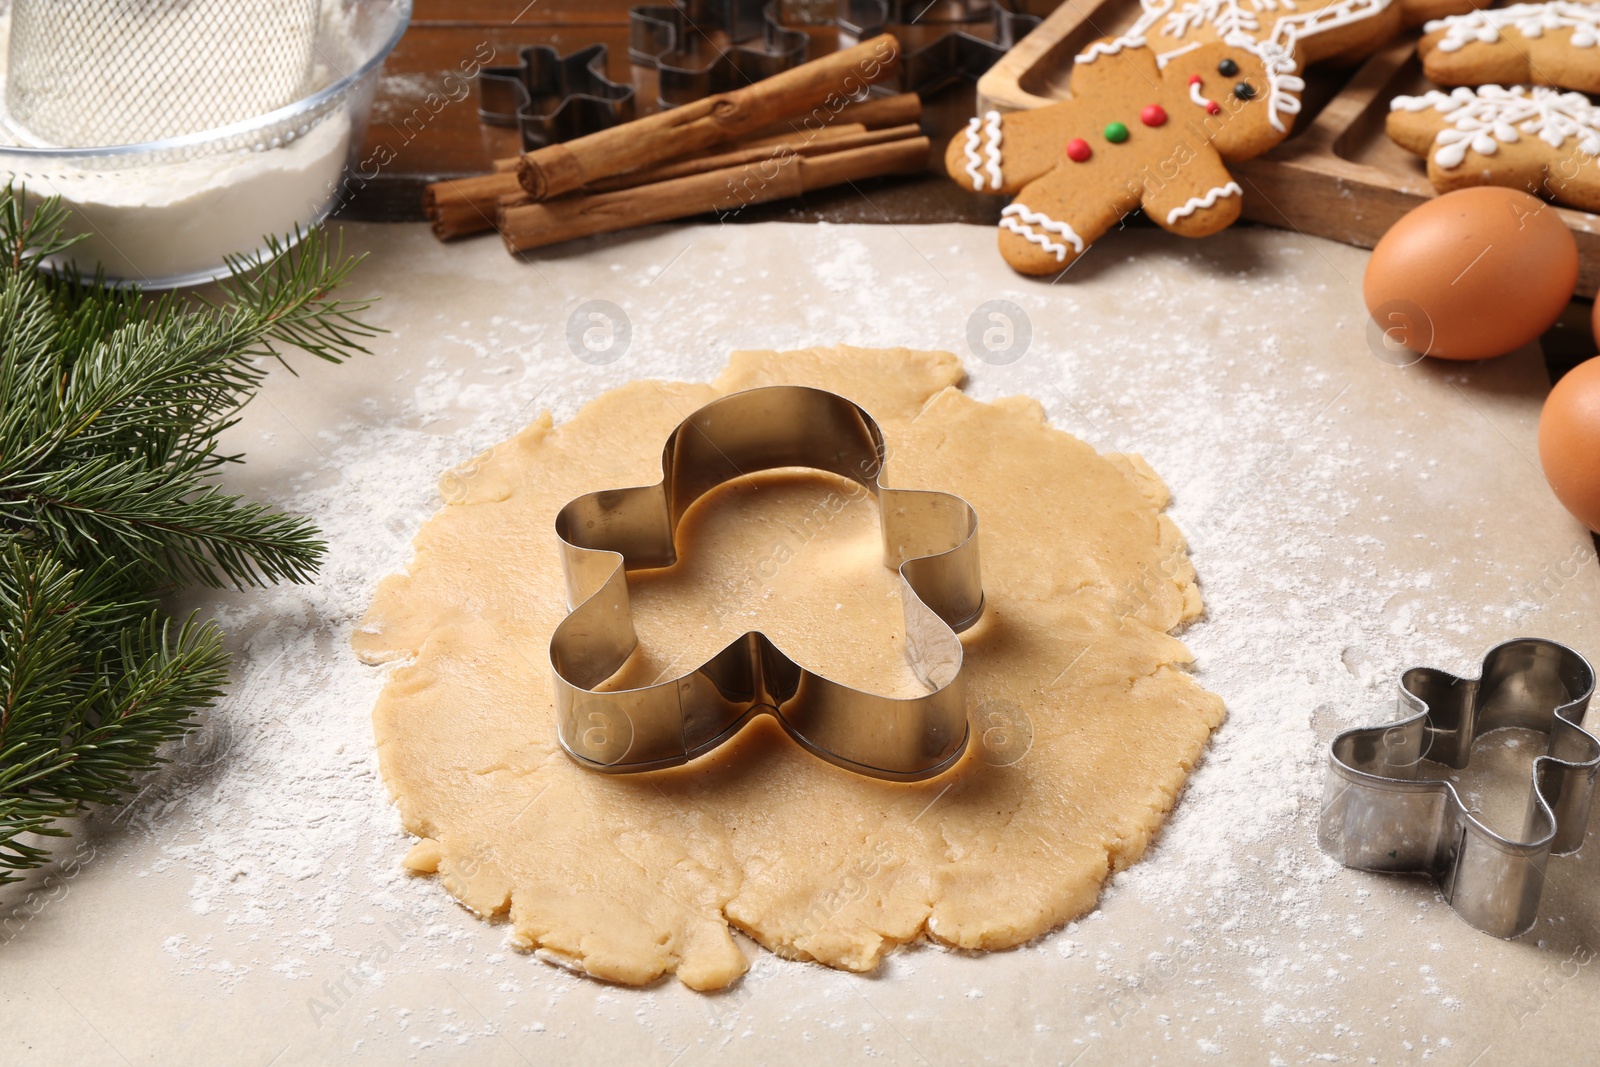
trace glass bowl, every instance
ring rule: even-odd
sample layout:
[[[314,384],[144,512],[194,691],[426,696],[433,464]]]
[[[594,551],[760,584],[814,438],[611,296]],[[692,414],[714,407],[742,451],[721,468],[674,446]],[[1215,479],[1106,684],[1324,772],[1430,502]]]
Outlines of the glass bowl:
[[[227,275],[226,255],[259,251],[268,237],[287,239],[324,219],[340,203],[347,166],[356,164],[382,63],[408,26],[413,0],[325,0],[315,46],[318,90],[297,102],[249,120],[198,133],[135,144],[88,148],[37,147],[26,144],[26,133],[0,119],[0,178],[25,186],[29,200],[58,195],[72,212],[70,226],[84,237],[54,266],[91,273],[98,263],[112,282],[159,289],[200,284]]]

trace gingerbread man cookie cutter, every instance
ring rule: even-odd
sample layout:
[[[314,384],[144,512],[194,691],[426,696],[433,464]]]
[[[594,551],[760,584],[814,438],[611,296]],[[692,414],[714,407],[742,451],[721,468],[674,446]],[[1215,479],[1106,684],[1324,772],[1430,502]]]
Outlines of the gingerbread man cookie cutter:
[[[807,34],[783,24],[781,5],[773,0],[722,0],[714,5],[700,0],[675,0],[670,4],[639,5],[629,9],[631,62],[658,71],[658,105],[665,109],[721,92],[727,92],[794,67],[806,60],[809,42]],[[720,32],[730,42],[726,48],[717,47],[708,34]]]
[[[633,119],[636,95],[633,86],[612,81],[605,76],[608,51],[605,44],[594,44],[564,56],[545,44],[525,47],[518,52],[518,64],[483,68],[478,75],[480,121],[492,125],[518,128],[525,151],[569,140]]]
[[[550,638],[559,742],[570,757],[587,769],[612,773],[647,771],[683,764],[725,743],[757,715],[771,714],[794,740],[829,763],[872,777],[912,782],[938,775],[960,759],[968,740],[960,634],[983,614],[976,514],[967,502],[948,493],[887,487],[881,480],[888,453],[882,432],[866,410],[836,394],[802,386],[771,386],[727,395],[693,412],[670,434],[662,454],[663,481],[651,486],[606,490],[576,498],[559,512],[555,521],[570,611]],[[899,571],[907,659],[929,692],[904,699],[874,694],[824,678],[799,665],[760,632],[747,632],[698,667],[677,677],[636,688],[604,688],[638,647],[629,601],[627,571],[668,567],[678,559],[674,531],[693,502],[723,483],[761,471],[794,467],[813,468],[848,478],[877,496],[886,564]]]
[[[1595,671],[1580,653],[1550,640],[1524,638],[1504,643],[1487,652],[1479,679],[1464,679],[1435,669],[1413,668],[1402,675],[1399,694],[1400,722],[1342,732],[1331,742],[1319,834],[1319,847],[1348,867],[1372,871],[1429,874],[1458,915],[1479,930],[1507,939],[1525,933],[1535,922],[1549,856],[1573,852],[1583,844],[1600,761],[1600,741],[1582,725],[1595,685]],[[1422,775],[1423,761],[1459,768],[1467,766],[1474,739],[1507,726],[1536,730],[1549,734],[1548,753],[1535,760],[1523,832],[1515,837],[1499,834],[1474,817],[1450,782]]]

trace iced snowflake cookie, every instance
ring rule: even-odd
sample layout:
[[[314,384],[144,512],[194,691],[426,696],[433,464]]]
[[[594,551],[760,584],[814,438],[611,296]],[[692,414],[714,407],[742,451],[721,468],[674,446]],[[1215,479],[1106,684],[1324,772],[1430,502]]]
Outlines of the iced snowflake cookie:
[[[1427,22],[1417,50],[1429,80],[1448,86],[1538,84],[1595,93],[1600,89],[1600,4],[1556,0],[1472,12]]]
[[[945,160],[950,175],[967,189],[1017,197],[1003,212],[999,242],[1003,258],[1020,273],[1047,274],[1063,270],[1124,216],[1139,208],[1164,229],[1186,236],[1207,236],[1238,219],[1243,190],[1224,164],[1257,156],[1283,140],[1300,108],[1301,66],[1324,56],[1349,54],[1376,44],[1398,30],[1399,10],[1388,0],[1304,0],[1292,7],[1277,0],[1145,0],[1145,11],[1125,36],[1093,42],[1074,62],[1070,99],[1035,111],[978,116],[950,144]]]
[[[1440,193],[1481,184],[1526,189],[1568,205],[1600,211],[1600,110],[1581,94],[1538,86],[1505,88],[1487,85],[1474,89],[1459,87],[1448,93],[1432,90],[1422,95],[1395,97],[1387,121],[1387,133],[1397,144],[1426,159],[1429,180]]]

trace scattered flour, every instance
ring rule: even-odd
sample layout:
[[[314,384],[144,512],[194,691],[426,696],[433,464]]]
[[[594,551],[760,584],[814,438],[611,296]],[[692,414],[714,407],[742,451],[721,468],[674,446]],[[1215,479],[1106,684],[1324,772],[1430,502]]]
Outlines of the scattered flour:
[[[386,396],[365,399],[342,424],[308,438],[325,460],[278,503],[319,522],[331,547],[316,584],[207,598],[237,649],[234,686],[206,730],[121,821],[150,862],[136,874],[186,881],[194,921],[161,931],[173,972],[224,994],[246,985],[338,1015],[344,1034],[414,1049],[514,1036],[553,1051],[587,1018],[637,1033],[643,1049],[770,1049],[754,1012],[795,1049],[833,1047],[850,1025],[856,1049],[904,1048],[899,1030],[868,1032],[847,1019],[881,1023],[880,998],[913,1015],[1000,1003],[1003,968],[1024,965],[1057,976],[1041,1001],[1007,1008],[1033,1016],[1010,1040],[1035,1041],[1040,1060],[1070,1059],[1090,1044],[1114,1058],[1124,1017],[1205,1059],[1230,1052],[1229,1035],[1266,1027],[1291,1034],[1283,1055],[1350,1054],[1385,1023],[1368,1015],[1329,1015],[1327,990],[1354,981],[1348,947],[1370,935],[1352,904],[1324,894],[1339,868],[1314,847],[1324,740],[1334,730],[1386,716],[1397,672],[1419,662],[1470,671],[1478,648],[1468,608],[1418,597],[1441,576],[1388,563],[1380,540],[1346,524],[1389,465],[1434,463],[1416,441],[1353,439],[1335,428],[1346,379],[1282,338],[1276,315],[1304,298],[1294,280],[1205,275],[1232,312],[1197,325],[1165,311],[1170,264],[1198,253],[1148,240],[1161,262],[1118,262],[1115,306],[1103,290],[1025,286],[990,294],[1034,309],[1034,346],[1027,358],[1003,368],[968,359],[971,392],[984,400],[1025,391],[1043,403],[1054,422],[1104,451],[1140,451],[1175,491],[1174,518],[1189,536],[1209,614],[1181,636],[1196,653],[1198,681],[1226,699],[1230,713],[1151,853],[1109,882],[1097,911],[1016,952],[976,960],[926,947],[892,955],[873,981],[757,955],[750,975],[724,996],[703,999],[673,989],[608,990],[504,948],[501,929],[463,913],[434,882],[400,873],[407,842],[377,774],[369,714],[384,674],[358,664],[347,645],[380,577],[405,565],[410,536],[438,504],[437,474],[511,434],[545,407],[560,421],[601,391],[635,376],[708,380],[734,347],[791,348],[824,341],[959,350],[970,294],[946,295],[992,238],[974,230],[950,252],[926,254],[893,244],[933,241],[822,225],[783,235],[793,271],[830,295],[813,300],[763,279],[732,239],[711,250],[717,230],[670,230],[654,246],[667,268],[608,283],[633,316],[633,349],[614,365],[584,367],[565,349],[564,310],[593,294],[554,262],[537,266],[544,317],[510,310],[483,323],[386,302],[377,314],[400,331],[381,340]],[[1395,959],[1394,986],[1459,1013],[1458,978]],[[1255,235],[1262,256],[1286,268],[1299,250]],[[1156,942],[1141,940],[1128,915],[1166,917]],[[466,1014],[430,975],[476,990]],[[510,285],[535,282],[528,266],[495,263]],[[327,984],[353,968],[364,977],[342,998]],[[258,449],[296,431],[291,411]],[[1336,329],[1361,330],[1359,300]],[[1417,908],[1441,909],[1431,890],[1415,890]],[[609,274],[599,245],[589,280]],[[1411,1031],[1440,1050],[1450,1039]],[[1517,602],[1507,577],[1498,601]]]

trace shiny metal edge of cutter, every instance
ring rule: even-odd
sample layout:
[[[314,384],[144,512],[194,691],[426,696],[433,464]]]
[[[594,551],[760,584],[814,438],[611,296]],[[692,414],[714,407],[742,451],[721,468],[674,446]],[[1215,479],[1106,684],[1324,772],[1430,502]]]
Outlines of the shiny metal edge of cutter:
[[[1505,642],[1487,652],[1479,679],[1465,679],[1427,667],[1407,670],[1400,681],[1400,722],[1342,732],[1331,743],[1319,832],[1320,848],[1349,867],[1372,871],[1428,873],[1459,916],[1480,930],[1507,939],[1528,931],[1536,919],[1549,856],[1573,852],[1583,844],[1600,761],[1600,741],[1582,726],[1595,685],[1595,671],[1580,653],[1550,640],[1526,638]],[[1459,769],[1468,765],[1473,740],[1505,726],[1531,729],[1549,734],[1548,752],[1535,761],[1523,832],[1518,838],[1498,834],[1472,815],[1450,782],[1420,775],[1424,760]]]
[[[918,781],[940,774],[962,757],[968,737],[959,632],[975,624],[983,610],[976,514],[965,500],[943,492],[890,488],[879,481],[888,456],[882,431],[865,410],[837,394],[802,386],[772,386],[727,395],[698,409],[678,426],[665,443],[660,484],[590,493],[567,503],[555,519],[570,611],[550,639],[559,739],[567,754],[587,769],[611,773],[647,771],[681,765],[723,744],[756,715],[772,714],[793,739],[824,760],[857,773],[887,780]],[[876,495],[880,507],[885,563],[899,571],[908,660],[929,691],[909,698],[882,697],[824,678],[795,663],[761,632],[748,632],[686,675],[632,689],[602,690],[638,646],[629,601],[626,571],[670,566],[677,558],[674,533],[691,503],[724,482],[768,469],[809,467],[846,477]]]

